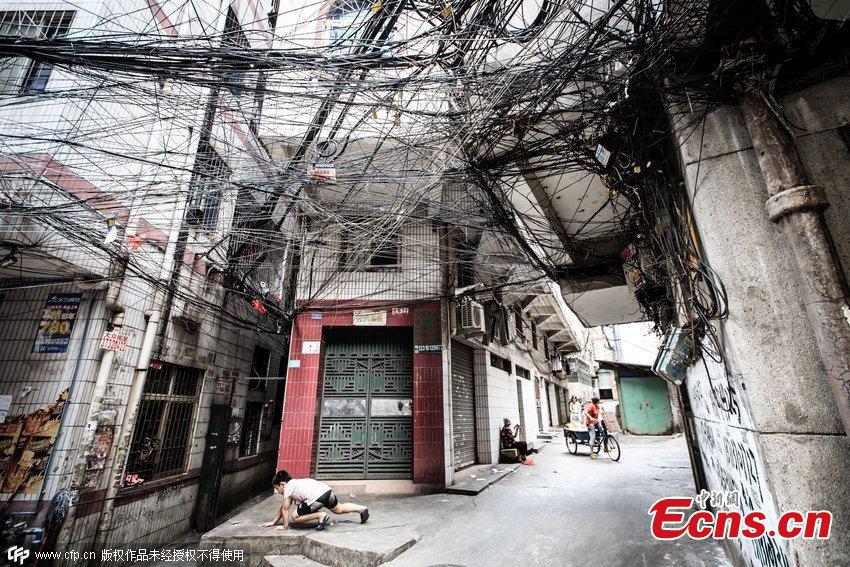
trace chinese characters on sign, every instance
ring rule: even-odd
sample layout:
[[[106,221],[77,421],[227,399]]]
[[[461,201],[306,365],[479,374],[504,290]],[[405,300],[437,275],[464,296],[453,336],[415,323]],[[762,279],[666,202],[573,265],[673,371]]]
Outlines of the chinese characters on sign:
[[[33,354],[59,354],[66,353],[70,340],[76,316],[82,297],[82,293],[56,293],[49,296],[46,303],[32,350]]]
[[[429,310],[419,309],[414,312],[413,322],[414,332],[414,353],[419,354],[438,354],[442,353],[442,340],[440,322],[440,313],[439,309],[433,309]]]
[[[386,326],[387,322],[387,312],[384,310],[372,311],[374,310],[354,310],[353,315],[353,326]]]
[[[311,181],[324,182],[324,183],[335,184],[337,179],[335,165],[334,163],[313,163],[308,172],[308,176]]]
[[[120,353],[125,351],[130,338],[129,334],[123,334],[111,331],[105,331],[100,342],[100,349],[115,351]]]

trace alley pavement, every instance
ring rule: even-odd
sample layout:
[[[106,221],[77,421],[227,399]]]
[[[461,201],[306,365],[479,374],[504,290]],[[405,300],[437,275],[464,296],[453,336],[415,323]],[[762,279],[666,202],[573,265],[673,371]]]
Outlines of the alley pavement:
[[[394,497],[353,497],[340,493],[340,499],[368,505],[372,513],[368,524],[360,525],[355,517],[339,517],[324,533],[307,528],[292,528],[286,531],[258,527],[258,523],[272,518],[280,497],[269,498],[230,519],[203,537],[216,547],[253,548],[255,554],[266,558],[265,564],[287,566],[346,565],[361,558],[368,563],[384,562],[391,567],[489,567],[527,565],[584,566],[719,566],[732,565],[714,540],[695,541],[687,539],[669,542],[655,541],[649,533],[648,507],[661,496],[693,495],[693,482],[683,438],[621,436],[622,458],[617,464],[604,457],[591,461],[584,446],[576,456],[568,454],[562,437],[558,437],[536,457],[536,466],[522,466],[476,496],[441,494]],[[308,550],[313,559],[301,557],[299,550]]]
[[[584,446],[575,457],[567,452],[562,437],[545,447],[533,467],[524,466],[477,496],[460,499],[438,498],[435,508],[422,514],[435,519],[419,526],[423,537],[418,543],[389,564],[394,567],[453,565],[468,567],[535,565],[571,566],[731,566],[719,545],[714,540],[696,541],[686,539],[670,542],[655,541],[650,534],[648,509],[660,496],[693,495],[693,480],[683,438],[621,436],[622,457],[616,464],[605,457],[591,461]]]

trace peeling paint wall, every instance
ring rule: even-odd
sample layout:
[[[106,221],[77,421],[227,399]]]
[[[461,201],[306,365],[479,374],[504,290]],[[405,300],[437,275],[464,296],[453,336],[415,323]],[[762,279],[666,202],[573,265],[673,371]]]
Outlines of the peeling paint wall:
[[[718,324],[726,365],[697,363],[690,371],[686,385],[693,408],[694,423],[709,489],[739,489],[747,508],[764,510],[768,517],[790,510],[832,510],[834,526],[850,525],[850,444],[842,429],[810,326],[802,304],[784,238],[764,212],[767,192],[743,119],[737,107],[724,107],[709,114],[704,122],[686,110],[674,117],[674,130],[690,121],[691,125],[678,132],[678,143],[692,209],[707,262],[719,274],[728,291],[729,317]],[[825,214],[846,274],[850,261],[850,158],[850,149],[842,142],[837,130],[850,118],[850,78],[840,76],[786,97],[783,102],[790,123],[795,125],[796,140],[813,181],[825,187],[831,204]],[[742,564],[762,566],[850,564],[850,535],[839,527],[828,540],[778,542],[765,539],[754,542],[726,542],[731,553]]]

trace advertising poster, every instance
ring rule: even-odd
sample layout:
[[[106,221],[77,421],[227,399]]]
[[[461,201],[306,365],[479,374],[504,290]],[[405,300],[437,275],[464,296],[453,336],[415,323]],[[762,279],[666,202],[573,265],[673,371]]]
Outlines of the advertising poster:
[[[76,317],[82,298],[82,293],[56,293],[49,296],[46,303],[32,350],[33,354],[62,354],[67,352]]]
[[[33,413],[8,418],[0,428],[0,473],[3,479],[2,492],[9,493],[38,494],[41,490],[49,460],[59,431],[62,414],[70,391],[64,390],[55,402],[44,406]]]

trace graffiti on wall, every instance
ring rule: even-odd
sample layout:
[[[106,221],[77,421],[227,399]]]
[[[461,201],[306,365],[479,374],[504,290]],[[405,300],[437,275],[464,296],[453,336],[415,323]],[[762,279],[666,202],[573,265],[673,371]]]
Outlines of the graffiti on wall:
[[[745,513],[758,510],[764,512],[768,522],[776,522],[778,516],[759,456],[755,437],[751,430],[751,421],[738,393],[729,380],[724,365],[709,360],[704,363],[698,362],[689,373],[687,385],[695,421],[695,429],[709,490],[738,491],[741,496],[741,510]],[[735,541],[741,555],[748,565],[755,567],[791,567],[787,543],[766,536],[755,540],[741,539]]]

